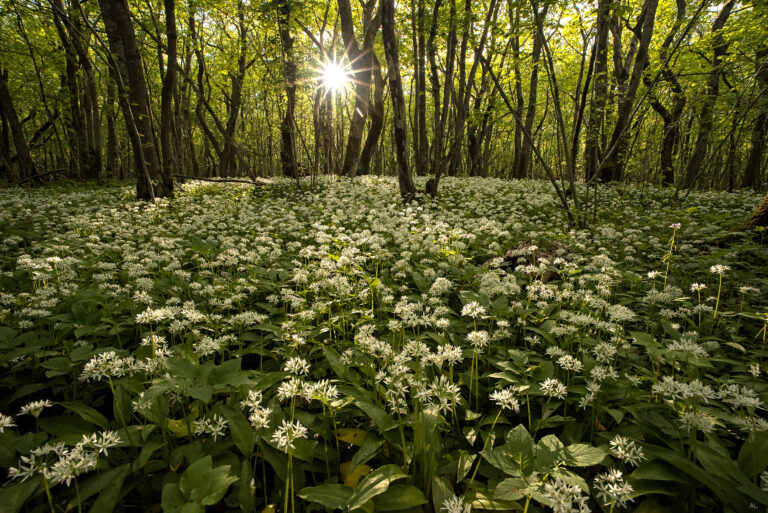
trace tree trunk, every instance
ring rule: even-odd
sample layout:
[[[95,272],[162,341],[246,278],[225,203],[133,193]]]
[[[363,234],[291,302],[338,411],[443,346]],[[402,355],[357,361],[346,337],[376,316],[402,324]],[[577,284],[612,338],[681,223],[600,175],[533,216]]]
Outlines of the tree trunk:
[[[172,106],[177,80],[177,34],[175,12],[175,0],[164,0],[167,43],[167,62],[165,74],[162,84],[161,97],[161,114],[160,133],[163,167],[165,172],[172,175],[177,173],[176,164],[176,148],[173,136],[173,113]]]
[[[390,93],[392,100],[394,123],[394,134],[398,174],[399,189],[404,202],[408,202],[412,199],[416,192],[410,171],[408,156],[408,143],[406,109],[401,79],[399,55],[395,33],[394,6],[394,0],[382,0],[382,33],[386,59],[387,63]]]
[[[355,104],[350,125],[345,153],[340,175],[352,178],[357,174],[364,129],[369,109],[371,82],[373,63],[373,46],[381,21],[378,13],[374,18],[373,13],[377,0],[369,0],[363,6],[363,24],[364,30],[362,47],[359,46],[355,34],[351,8],[349,0],[338,0],[339,15],[341,22],[342,37],[351,63],[352,75],[355,86]]]
[[[627,150],[630,139],[630,124],[637,91],[649,61],[649,49],[654,29],[658,0],[645,0],[637,25],[634,29],[635,36],[638,41],[631,73],[628,83],[621,93],[617,112],[617,116],[608,148],[608,152],[601,167],[601,176],[604,180],[620,181],[623,177]],[[631,49],[627,58],[628,62],[633,52]],[[615,42],[614,48],[618,47]]]
[[[360,158],[359,168],[361,174],[367,174],[371,173],[370,165],[372,157],[376,151],[383,128],[385,111],[384,104],[384,97],[385,81],[379,61],[374,52],[373,57],[373,77],[374,89],[373,102],[369,112],[371,122],[363,149]]]
[[[295,144],[294,121],[296,87],[296,66],[293,53],[293,39],[290,33],[290,23],[291,11],[290,0],[278,0],[278,20],[283,58],[283,68],[286,96],[286,107],[281,126],[281,160],[283,176],[298,178],[297,159]]]
[[[235,175],[237,167],[236,163],[237,151],[234,140],[234,136],[241,107],[243,83],[245,79],[246,70],[247,28],[245,22],[245,4],[240,0],[237,8],[238,30],[239,41],[240,45],[236,71],[231,77],[231,90],[228,113],[225,129],[223,145],[220,161],[220,175],[226,177]]]
[[[605,116],[605,107],[607,99],[608,87],[607,65],[608,45],[608,20],[612,3],[610,0],[598,0],[597,26],[595,40],[594,87],[587,127],[585,146],[585,176],[591,178],[597,173],[603,150],[601,143]]]
[[[721,8],[712,26],[713,44],[713,56],[712,67],[709,73],[704,101],[700,114],[699,130],[692,154],[685,171],[684,184],[687,188],[692,188],[698,179],[706,159],[711,134],[714,124],[714,108],[719,92],[719,84],[722,71],[722,62],[728,47],[728,43],[724,41],[721,33],[735,3],[735,0],[729,0]]]
[[[173,176],[163,171],[155,137],[148,89],[144,78],[143,63],[131,20],[131,16],[127,0],[99,0],[100,7],[111,52],[110,58],[112,71],[119,90],[120,101],[134,153],[137,182],[137,197],[141,200],[150,200],[163,197],[172,197],[174,190]]]
[[[754,122],[750,144],[750,148],[745,170],[742,187],[759,187],[762,176],[762,165],[768,131],[768,93],[765,92],[768,87],[768,45],[762,43],[756,52],[757,81],[763,92],[759,102],[761,112],[757,116]]]
[[[32,158],[23,132],[23,128],[19,119],[7,86],[8,72],[5,70],[0,69],[0,107],[8,124],[17,154],[17,158],[16,163],[19,171],[14,171],[11,165],[8,166],[8,177],[11,182],[24,180],[38,174],[36,166]]]

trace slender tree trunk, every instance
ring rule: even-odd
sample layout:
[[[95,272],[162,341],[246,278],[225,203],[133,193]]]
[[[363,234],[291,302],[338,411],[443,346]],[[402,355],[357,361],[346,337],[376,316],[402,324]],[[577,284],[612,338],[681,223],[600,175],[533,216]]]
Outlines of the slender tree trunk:
[[[0,108],[4,112],[4,117],[8,124],[17,154],[17,158],[16,163],[19,171],[14,171],[12,166],[8,166],[8,174],[9,180],[13,182],[23,180],[38,174],[36,165],[32,159],[23,131],[23,128],[9,92],[7,83],[8,75],[6,70],[0,69]]]
[[[762,176],[762,165],[768,131],[768,93],[766,89],[768,85],[768,45],[762,43],[756,52],[756,67],[757,83],[763,90],[762,96],[759,100],[760,112],[754,121],[750,143],[750,147],[746,165],[742,187],[759,187]]]
[[[278,20],[283,58],[283,68],[286,97],[286,107],[281,126],[281,160],[283,176],[298,178],[297,159],[294,129],[295,121],[294,117],[296,98],[296,65],[293,52],[293,39],[290,32],[290,23],[291,11],[290,0],[278,0]]]
[[[235,145],[234,137],[242,102],[243,83],[245,79],[246,70],[247,28],[245,22],[245,5],[241,0],[237,6],[238,35],[240,45],[236,72],[231,75],[231,90],[228,117],[226,122],[222,152],[220,160],[220,175],[224,177],[235,176],[237,167],[236,160],[238,150]]]
[[[383,129],[385,108],[384,99],[385,80],[381,68],[379,61],[374,52],[373,57],[373,82],[374,86],[373,103],[370,108],[370,125],[366,139],[360,158],[359,168],[361,174],[369,174],[371,171],[371,160],[377,149],[380,137]]]
[[[349,0],[338,0],[339,15],[341,22],[342,36],[347,53],[351,62],[352,75],[355,87],[355,104],[350,125],[345,153],[341,171],[341,175],[351,177],[357,175],[364,130],[370,103],[370,95],[374,52],[373,46],[380,24],[381,19],[377,12],[375,18],[372,14],[378,0],[369,0],[363,6],[363,24],[364,30],[362,47],[359,46],[355,33],[351,8]]]
[[[713,56],[712,67],[709,73],[704,101],[700,113],[699,130],[692,154],[685,170],[684,185],[688,188],[692,188],[698,179],[704,165],[709,147],[709,142],[714,124],[714,111],[715,103],[719,94],[719,85],[722,72],[723,61],[729,44],[723,40],[722,31],[735,3],[735,0],[728,0],[721,8],[712,26],[713,46]]]
[[[528,132],[532,133],[536,114],[536,107],[538,91],[539,64],[543,43],[541,36],[537,30],[533,40],[533,46],[531,54],[532,67],[529,84],[528,95],[528,99],[525,116],[525,127]],[[521,178],[529,175],[531,171],[532,159],[532,151],[531,142],[523,139],[522,144],[521,155],[518,163],[519,167],[515,172],[515,176]],[[536,15],[545,20],[548,9],[548,3],[541,8],[541,13]]]
[[[630,127],[631,117],[638,88],[649,61],[649,49],[654,29],[658,0],[645,0],[637,25],[634,29],[637,42],[636,51],[630,50],[627,61],[634,52],[635,56],[629,81],[621,94],[617,110],[617,115],[609,145],[610,154],[606,156],[606,161],[602,163],[601,176],[604,180],[620,181],[623,177],[627,150],[631,137]]]
[[[175,0],[164,0],[167,46],[167,64],[162,84],[161,97],[161,111],[160,134],[163,167],[165,172],[171,175],[177,173],[176,166],[176,148],[173,133],[173,99],[176,91],[177,73],[177,34],[175,12]]]
[[[585,146],[585,175],[590,178],[597,173],[603,150],[601,143],[608,89],[607,63],[608,49],[608,20],[612,3],[610,0],[599,0],[595,43],[594,86],[589,117],[587,123],[587,128]]]
[[[134,152],[137,181],[137,195],[140,200],[148,200],[163,197],[172,197],[174,189],[173,176],[163,171],[155,137],[148,89],[145,81],[143,63],[131,20],[131,16],[127,0],[99,0],[103,19],[111,51],[112,71],[119,88],[120,102]]]
[[[390,94],[392,101],[394,124],[394,134],[400,193],[404,201],[408,202],[412,199],[416,192],[410,171],[408,156],[408,144],[406,108],[401,79],[399,53],[395,33],[394,0],[382,0],[382,33],[389,78]]]

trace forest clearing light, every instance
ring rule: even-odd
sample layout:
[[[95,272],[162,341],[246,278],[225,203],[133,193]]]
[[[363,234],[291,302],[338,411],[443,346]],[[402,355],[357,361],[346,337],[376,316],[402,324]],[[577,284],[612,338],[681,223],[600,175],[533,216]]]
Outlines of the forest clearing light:
[[[343,66],[334,59],[333,61],[329,61],[324,64],[320,71],[320,75],[323,85],[327,91],[339,92],[345,88],[350,79],[349,73],[347,71]]]

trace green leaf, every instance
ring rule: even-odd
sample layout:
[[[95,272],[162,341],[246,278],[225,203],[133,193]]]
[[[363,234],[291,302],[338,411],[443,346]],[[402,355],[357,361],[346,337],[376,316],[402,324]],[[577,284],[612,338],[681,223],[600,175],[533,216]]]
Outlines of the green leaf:
[[[91,508],[89,513],[111,513],[114,509],[121,497],[123,484],[130,471],[130,464],[125,464],[112,470],[113,474],[101,492]]]
[[[241,467],[238,495],[238,500],[241,510],[247,513],[255,511],[255,499],[252,487],[252,482],[254,478],[249,461],[244,461]]]
[[[752,479],[768,466],[768,431],[761,431],[750,434],[747,440],[743,445],[738,456],[738,466]]]
[[[255,444],[254,433],[246,417],[239,411],[227,405],[219,404],[217,409],[227,422],[234,442],[243,455],[247,458],[251,457],[253,453]]]
[[[387,491],[377,496],[374,500],[375,510],[384,512],[402,510],[428,503],[422,491],[411,485],[401,485],[397,484],[391,486]]]
[[[354,492],[352,488],[339,484],[324,484],[317,486],[304,488],[298,492],[298,496],[307,501],[317,503],[328,509],[334,510],[339,509],[344,509]]]
[[[376,455],[379,449],[383,444],[384,440],[373,432],[368,432],[362,442],[360,448],[353,456],[351,460],[350,471],[359,465],[367,462]]]
[[[39,475],[29,480],[5,485],[0,490],[0,502],[4,513],[16,513],[24,506],[26,502],[32,495],[41,483],[42,479]]]
[[[586,444],[574,444],[566,447],[562,452],[563,461],[566,466],[586,467],[601,463],[609,451],[604,449]]]
[[[93,408],[78,402],[61,402],[60,405],[76,414],[81,418],[99,427],[103,430],[109,430],[109,422],[105,416]]]
[[[523,425],[518,425],[511,431],[508,434],[504,445],[492,450],[486,450],[482,452],[483,456],[492,465],[502,471],[510,475],[516,475],[521,474],[524,476],[530,475],[534,470],[534,459],[535,445],[534,440]]]
[[[390,464],[379,468],[369,474],[362,482],[349,500],[347,506],[350,511],[361,507],[368,501],[374,497],[386,491],[392,482],[402,478],[408,477],[398,465]]]
[[[525,496],[524,491],[528,486],[529,484],[527,480],[522,478],[509,478],[500,482],[497,486],[494,495],[494,499],[505,500],[516,500]]]
[[[540,472],[546,472],[555,466],[560,461],[562,452],[564,447],[563,443],[554,435],[547,435],[540,440],[536,446],[535,463],[534,468]]]
[[[179,482],[179,488],[181,492],[189,501],[205,505],[213,505],[221,500],[231,484],[240,478],[229,475],[230,465],[225,465],[213,468],[211,455],[196,461],[185,470]]]

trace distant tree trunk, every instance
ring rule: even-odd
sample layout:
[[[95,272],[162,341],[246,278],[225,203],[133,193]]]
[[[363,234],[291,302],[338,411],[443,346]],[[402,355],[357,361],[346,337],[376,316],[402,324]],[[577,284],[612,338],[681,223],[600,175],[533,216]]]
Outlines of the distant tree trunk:
[[[127,0],[99,0],[102,15],[110,47],[113,75],[118,85],[121,106],[134,152],[135,170],[137,177],[137,197],[142,200],[173,196],[174,188],[173,176],[163,171],[154,132],[148,89],[144,76],[144,67],[132,23],[131,16]]]
[[[637,91],[649,61],[649,49],[654,29],[658,0],[645,0],[643,7],[636,26],[632,28],[635,37],[638,41],[632,70],[630,75],[628,70],[622,69],[619,75],[629,76],[629,81],[626,85],[620,84],[620,96],[616,120],[608,147],[608,153],[602,165],[601,176],[605,181],[609,180],[618,181],[623,178],[627,150],[631,136],[629,128]],[[620,52],[616,59],[617,63],[621,61]],[[616,39],[614,45],[615,50],[617,46]],[[620,32],[617,33],[620,42]],[[629,55],[633,54],[631,49]]]
[[[359,46],[355,33],[351,8],[349,0],[338,0],[339,15],[341,22],[342,36],[347,53],[351,62],[352,75],[355,87],[355,104],[350,125],[345,153],[341,171],[341,175],[352,178],[357,174],[364,129],[369,109],[371,82],[373,63],[374,41],[380,25],[380,15],[373,16],[373,11],[378,0],[369,0],[363,4],[363,45]]]
[[[23,132],[23,128],[19,119],[7,86],[8,74],[6,70],[0,69],[0,106],[10,129],[17,155],[16,163],[19,171],[14,171],[12,166],[8,165],[8,179],[13,182],[25,179],[37,174],[37,168],[32,158]]]
[[[161,111],[160,138],[164,171],[172,176],[176,171],[176,147],[173,135],[173,115],[172,104],[176,88],[177,74],[177,34],[175,12],[175,0],[164,0],[167,46],[167,62],[165,74],[162,84],[161,97]]]
[[[238,2],[237,11],[239,50],[236,72],[231,75],[231,91],[228,108],[228,116],[224,130],[224,138],[222,151],[220,159],[220,175],[224,177],[234,176],[237,168],[237,149],[234,141],[234,137],[242,102],[242,92],[246,71],[247,29],[245,22],[245,5],[242,0]]]
[[[427,43],[430,66],[430,78],[433,106],[433,139],[431,153],[432,157],[431,164],[434,175],[427,183],[426,192],[433,197],[437,197],[439,186],[439,181],[442,175],[444,166],[444,149],[446,137],[445,135],[451,95],[453,91],[455,53],[457,44],[456,27],[456,0],[450,0],[448,37],[445,62],[446,61],[443,85],[443,95],[441,101],[439,71],[437,61],[437,49],[435,43],[439,21],[439,10],[443,0],[435,0],[431,27]]]
[[[392,101],[394,124],[394,133],[399,185],[400,192],[404,201],[408,202],[412,199],[416,192],[410,171],[408,152],[406,107],[403,92],[398,48],[395,34],[394,5],[394,0],[382,0],[382,34],[388,71],[390,94]]]
[[[525,116],[525,128],[529,133],[533,133],[533,127],[535,119],[538,90],[539,62],[543,45],[543,42],[538,30],[533,38],[533,46],[531,54],[532,66],[530,77],[528,93],[528,99]],[[525,139],[522,142],[521,154],[517,164],[520,167],[514,171],[514,176],[520,178],[527,176],[530,171],[532,160],[532,151],[531,142]],[[541,14],[535,14],[543,19],[546,19],[549,4],[545,4],[541,9]]]
[[[111,81],[107,89],[107,99],[105,109],[107,120],[107,137],[106,160],[106,172],[109,177],[114,178],[122,178],[122,162],[119,156],[119,141],[116,128],[115,93],[115,85]]]
[[[87,45],[83,38],[84,33],[80,18],[82,10],[79,0],[71,0],[71,14],[66,11],[62,0],[50,0],[58,33],[65,50],[66,74],[66,83],[70,93],[70,137],[73,155],[72,166],[77,175],[87,179],[96,179],[100,177],[102,166],[102,144],[98,89],[94,71]],[[79,76],[79,69],[82,69],[84,86],[81,91]]]
[[[296,89],[296,65],[293,53],[293,39],[290,32],[290,23],[291,11],[290,0],[278,0],[278,20],[283,58],[283,68],[286,96],[286,105],[281,127],[281,159],[283,176],[298,178],[297,160],[294,129],[295,121],[294,117]]]
[[[762,165],[768,131],[768,93],[765,92],[768,87],[768,45],[762,43],[756,52],[757,81],[759,85],[763,90],[761,101],[761,111],[754,120],[749,153],[746,165],[742,187],[759,187],[762,176]]]
[[[585,176],[591,178],[597,173],[603,150],[601,142],[602,138],[608,89],[607,63],[608,49],[608,35],[609,31],[608,20],[612,3],[610,0],[598,0],[597,25],[595,39],[595,59],[593,75],[594,79],[593,94],[587,126],[585,146]]]
[[[715,103],[719,94],[719,85],[722,72],[723,61],[729,44],[724,40],[721,33],[735,3],[735,0],[728,0],[721,8],[713,23],[712,29],[713,45],[713,59],[707,82],[706,93],[699,117],[699,130],[692,154],[685,171],[684,184],[687,188],[692,188],[698,179],[704,165],[709,147],[709,142],[714,124],[714,111]]]
[[[385,81],[379,61],[374,52],[373,57],[373,82],[374,86],[373,103],[370,108],[370,125],[366,139],[360,158],[359,166],[361,174],[369,174],[372,156],[376,152],[383,127],[385,110],[384,105],[384,97]]]

